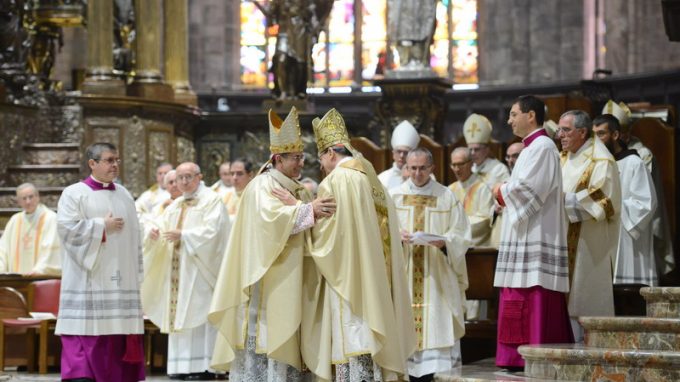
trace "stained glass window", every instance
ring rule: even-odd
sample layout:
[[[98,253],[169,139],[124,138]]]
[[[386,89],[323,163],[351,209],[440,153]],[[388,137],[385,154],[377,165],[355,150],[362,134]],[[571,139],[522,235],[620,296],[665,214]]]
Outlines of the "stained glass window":
[[[321,33],[318,42],[312,49],[312,62],[310,86],[317,87],[342,86],[367,84],[377,74],[383,74],[389,64],[387,49],[387,19],[386,14],[387,0],[335,0],[327,25]],[[437,23],[431,49],[430,65],[439,76],[450,78],[456,83],[478,83],[477,0],[437,0],[436,17]],[[271,87],[272,76],[268,72],[268,63],[274,52],[277,32],[277,26],[267,27],[265,15],[249,0],[241,0],[241,83],[247,87]],[[360,32],[361,40],[355,41],[355,31]],[[267,0],[259,0],[265,6],[269,5]],[[355,17],[356,12],[361,12],[361,18]],[[355,57],[355,52],[360,52],[360,57]]]

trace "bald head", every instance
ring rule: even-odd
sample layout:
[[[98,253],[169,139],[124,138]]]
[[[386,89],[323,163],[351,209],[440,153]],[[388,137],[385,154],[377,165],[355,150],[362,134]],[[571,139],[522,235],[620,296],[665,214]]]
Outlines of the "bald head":
[[[511,171],[514,167],[520,153],[524,148],[524,144],[521,142],[516,142],[508,146],[505,159]]]

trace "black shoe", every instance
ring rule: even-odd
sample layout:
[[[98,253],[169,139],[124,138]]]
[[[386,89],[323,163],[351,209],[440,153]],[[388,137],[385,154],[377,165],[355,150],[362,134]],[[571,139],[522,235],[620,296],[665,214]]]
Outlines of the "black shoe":
[[[211,380],[215,380],[215,374],[210,372],[205,371],[207,372],[196,373],[192,373],[185,375],[184,380],[187,381],[200,381]]]
[[[504,366],[503,368],[512,373],[516,373],[525,371],[523,366]]]
[[[167,374],[168,378],[172,380],[184,380],[184,379],[187,374]]]

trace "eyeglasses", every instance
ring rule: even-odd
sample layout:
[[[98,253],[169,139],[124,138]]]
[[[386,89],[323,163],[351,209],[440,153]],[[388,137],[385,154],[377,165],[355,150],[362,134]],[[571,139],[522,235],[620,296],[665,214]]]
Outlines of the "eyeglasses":
[[[190,182],[194,180],[194,178],[199,174],[188,174],[186,175],[179,175],[176,177],[178,181],[183,182]]]
[[[451,163],[450,167],[453,168],[461,167],[465,165],[470,162],[469,159],[468,161],[455,163]]]
[[[290,155],[288,154],[282,154],[281,157],[284,158],[290,159],[296,162],[304,161],[305,159],[305,154]]]
[[[96,162],[103,162],[111,166],[112,165],[117,164],[115,165],[119,165],[121,164],[121,160],[118,158],[109,158],[105,159],[95,159]]]

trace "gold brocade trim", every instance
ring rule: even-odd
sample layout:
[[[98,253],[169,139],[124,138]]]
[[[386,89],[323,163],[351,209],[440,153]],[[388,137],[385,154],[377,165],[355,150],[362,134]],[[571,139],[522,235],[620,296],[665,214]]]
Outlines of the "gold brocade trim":
[[[349,136],[343,119],[341,115],[337,110],[333,108],[324,115],[322,119],[315,118],[312,123],[317,143],[318,153],[321,153],[333,145],[338,144],[349,144],[350,142]]]
[[[592,199],[601,206],[605,212],[606,219],[609,220],[615,213],[612,202],[604,193],[601,189],[590,190],[589,195]]]
[[[175,332],[175,323],[179,290],[180,258],[179,252],[180,248],[180,242],[178,239],[173,246],[173,250],[171,262],[170,287],[170,295],[169,332]],[[184,200],[181,204],[180,214],[177,222],[176,229],[181,231],[186,213],[188,208],[196,204],[195,200],[191,201]]]
[[[296,152],[300,152],[304,151],[304,147],[302,143],[300,142],[298,143],[292,143],[281,145],[270,145],[270,150],[271,154],[279,154]]]
[[[424,318],[426,314],[425,293],[425,247],[419,245],[412,246],[413,250],[412,293],[412,307],[417,338],[418,350],[424,350]],[[425,231],[425,212],[427,207],[435,207],[437,203],[437,198],[433,196],[423,195],[411,195],[403,195],[403,204],[406,206],[414,207],[413,224],[413,231]]]
[[[579,237],[580,239],[581,222],[569,223],[567,236],[568,252],[569,276],[570,286],[572,282],[575,266]],[[585,170],[577,183],[575,191],[576,193],[581,191],[587,189],[595,165],[595,161],[592,161]],[[566,150],[561,156],[566,159]]]

